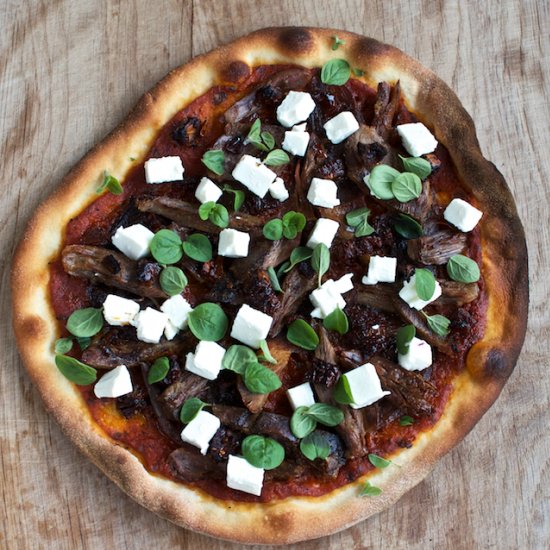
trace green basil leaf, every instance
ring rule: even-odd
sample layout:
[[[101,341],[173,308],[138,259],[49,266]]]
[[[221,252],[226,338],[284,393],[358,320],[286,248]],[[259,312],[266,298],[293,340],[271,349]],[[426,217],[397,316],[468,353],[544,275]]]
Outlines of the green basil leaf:
[[[85,350],[86,349],[90,346],[91,342],[91,337],[74,337],[77,342],[81,350]]]
[[[360,493],[361,496],[377,496],[381,494],[383,490],[379,488],[374,486],[369,482],[366,482],[365,486],[363,488]]]
[[[416,334],[416,329],[414,325],[410,324],[405,326],[398,329],[396,337],[397,339],[397,347],[398,353],[402,355],[406,355],[409,349],[410,343]]]
[[[285,213],[282,219],[283,229],[283,234],[285,238],[290,239],[294,239],[297,235],[300,232],[304,229],[306,224],[306,220],[305,216],[301,213],[293,211],[288,211],[290,212]]]
[[[205,152],[201,160],[206,167],[213,172],[219,176],[223,175],[224,171],[225,156],[223,150],[212,150]]]
[[[68,331],[75,336],[80,337],[91,337],[98,333],[102,329],[104,320],[102,309],[96,308],[84,308],[73,312],[68,318],[66,326]]]
[[[291,253],[290,258],[290,264],[285,268],[283,272],[287,273],[293,269],[297,264],[310,258],[311,258],[313,252],[311,248],[305,247],[300,247],[295,247]]]
[[[361,237],[370,235],[374,232],[374,228],[368,223],[368,216],[370,215],[370,211],[368,208],[364,207],[352,211],[346,214],[346,220],[347,224],[355,229],[354,233],[355,237]]]
[[[438,314],[431,316],[424,314],[426,318],[428,325],[434,333],[445,338],[449,333],[450,320],[442,315]]]
[[[323,325],[327,330],[331,330],[337,332],[341,335],[346,334],[349,329],[349,322],[347,317],[345,313],[338,307],[323,320]]]
[[[272,134],[266,131],[260,134],[262,140],[268,150],[272,150],[274,148],[275,144],[275,139]]]
[[[308,407],[302,406],[296,409],[293,414],[290,421],[290,428],[294,436],[298,438],[304,438],[315,430],[317,423],[315,419],[307,414]]]
[[[229,347],[224,355],[222,362],[222,367],[225,369],[230,370],[243,376],[249,364],[254,364],[258,362],[256,354],[254,351],[246,346],[237,344]]]
[[[58,354],[63,355],[67,353],[72,349],[73,345],[73,340],[70,338],[60,338],[55,342],[54,349],[56,354]]]
[[[426,159],[419,157],[413,157],[405,158],[399,155],[402,161],[405,171],[416,174],[421,180],[425,179],[430,175],[432,171],[432,167],[430,163]]]
[[[205,302],[196,307],[189,313],[188,318],[189,327],[194,336],[200,340],[211,341],[217,342],[223,338],[227,330],[229,322],[228,318],[224,311],[218,304]]]
[[[405,415],[401,417],[399,421],[400,426],[406,427],[414,424],[414,420],[411,416]]]
[[[330,455],[330,445],[326,437],[318,431],[314,431],[300,441],[300,449],[303,455],[310,460],[313,461],[318,458],[324,460]]]
[[[169,361],[168,357],[163,356],[156,359],[150,368],[147,374],[147,381],[150,385],[161,381],[165,378],[169,371],[170,367]]]
[[[215,204],[214,208],[211,210],[208,218],[210,222],[214,224],[214,225],[223,229],[229,226],[229,215],[228,211],[224,205],[220,204]]]
[[[436,281],[434,276],[432,272],[424,268],[417,268],[415,271],[415,281],[416,291],[420,299],[425,300],[430,300],[435,293],[436,285]]]
[[[340,45],[344,45],[346,41],[339,39],[339,37],[335,35],[336,36],[332,36],[333,42],[331,50],[336,51],[339,47]]]
[[[171,230],[165,229],[161,229],[156,233],[151,242],[150,247],[151,254],[157,262],[166,265],[177,263],[181,258],[183,254],[182,247],[182,241],[178,234]]]
[[[183,242],[183,250],[187,256],[194,260],[201,262],[207,262],[212,260],[213,254],[212,245],[206,235],[196,233],[189,236],[185,242]]]
[[[471,259],[463,255],[457,254],[450,258],[447,264],[447,271],[451,279],[463,283],[473,283],[478,281],[480,277],[480,270],[478,264]]]
[[[393,181],[391,185],[392,192],[394,196],[399,202],[404,203],[419,197],[422,191],[422,183],[419,177],[415,174],[408,172],[400,173]]]
[[[266,166],[279,166],[289,163],[290,159],[287,153],[281,149],[274,149],[267,155],[263,162]]]
[[[273,288],[276,292],[282,292],[282,289],[277,275],[273,267],[269,267],[268,266],[267,271],[271,284]]]
[[[265,224],[263,228],[263,234],[266,239],[274,241],[281,239],[283,235],[283,222],[279,219],[272,219]]]
[[[284,461],[285,453],[283,446],[272,438],[256,435],[248,435],[242,442],[242,453],[244,458],[253,466],[267,470],[271,470],[278,467]]]
[[[163,268],[159,278],[159,282],[162,289],[167,295],[172,296],[180,294],[184,290],[188,283],[188,279],[184,273],[180,268],[172,266]]]
[[[259,142],[261,139],[260,135],[261,129],[261,121],[260,119],[256,119],[252,125],[247,136],[246,140],[250,142]]]
[[[316,349],[319,343],[319,337],[315,331],[308,323],[301,319],[297,319],[291,323],[287,331],[287,339],[293,344],[304,349],[312,351]]]
[[[389,466],[389,465],[393,463],[389,460],[383,458],[375,454],[370,453],[369,455],[368,453],[368,459],[371,464],[376,468],[383,469]]]
[[[321,281],[322,277],[328,270],[330,266],[330,252],[327,246],[323,243],[319,243],[314,247],[311,259],[311,264],[315,272],[318,273],[318,286],[321,287]]]
[[[216,205],[216,202],[212,201],[209,201],[204,203],[199,207],[198,214],[199,212],[199,217],[204,221],[208,220],[210,214]]]
[[[248,390],[254,393],[263,394],[269,393],[280,388],[282,384],[277,374],[267,367],[257,362],[249,364],[246,368],[244,376],[244,383]]]
[[[356,67],[352,69],[354,75],[358,77],[361,77],[365,75],[365,71]]]
[[[400,174],[397,170],[387,165],[379,165],[374,167],[368,177],[367,185],[370,190],[372,195],[377,198],[383,200],[389,200],[395,198],[392,189],[392,183]]]
[[[270,351],[266,340],[261,340],[260,343],[260,348],[264,356],[266,361],[272,364],[277,364],[277,360],[273,357]]]
[[[180,418],[181,422],[186,424],[190,423],[207,404],[198,398],[193,397],[186,400],[182,407],[180,411]]]
[[[238,211],[241,207],[244,202],[245,198],[245,193],[241,190],[236,190],[232,188],[228,185],[224,185],[223,190],[224,191],[231,193],[234,195],[234,206],[233,204],[234,211]]]
[[[288,261],[284,261],[277,269],[276,274],[278,279],[280,279],[286,272],[287,268],[289,268],[292,262]],[[311,252],[310,248],[308,250]]]
[[[57,354],[55,357],[55,364],[62,374],[70,381],[78,385],[88,385],[96,381],[97,377],[97,373],[96,369],[89,366],[72,357]]]
[[[344,413],[340,408],[323,403],[316,403],[308,407],[306,414],[314,418],[318,422],[326,426],[333,427],[344,421]]]
[[[122,194],[123,190],[122,186],[117,178],[111,175],[106,171],[104,171],[104,178],[102,182],[96,191],[97,194],[101,193],[105,190],[107,190],[114,195],[118,195]]]
[[[353,396],[351,390],[347,377],[344,373],[339,379],[336,385],[334,390],[333,397],[336,402],[341,404],[348,405],[354,402]]]
[[[351,71],[349,63],[343,59],[332,59],[324,64],[321,70],[321,80],[324,84],[331,85],[338,85],[338,86],[346,84],[351,75]]]
[[[397,233],[403,237],[407,239],[415,239],[421,237],[423,234],[423,229],[421,225],[413,218],[405,214],[399,214],[397,219],[394,223],[394,227]]]

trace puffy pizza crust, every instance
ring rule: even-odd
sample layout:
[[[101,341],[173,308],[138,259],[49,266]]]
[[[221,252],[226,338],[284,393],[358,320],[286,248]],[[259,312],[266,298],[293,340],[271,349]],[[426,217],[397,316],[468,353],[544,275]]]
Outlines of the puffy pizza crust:
[[[76,165],[53,195],[39,208],[29,223],[15,256],[12,275],[14,329],[21,356],[48,409],[79,449],[136,501],[154,512],[182,526],[220,538],[249,543],[288,543],[332,534],[386,508],[425,477],[437,460],[462,440],[498,396],[516,362],[525,335],[528,303],[527,253],[523,229],[510,192],[501,174],[480,152],[473,122],[449,87],[434,74],[401,51],[370,38],[338,30],[292,27],[263,29],[195,59],[169,73],[154,89],[146,93],[125,121]],[[263,505],[219,500],[205,493],[148,473],[133,454],[110,440],[93,422],[78,390],[55,368],[53,346],[59,330],[48,296],[49,262],[59,255],[66,224],[96,198],[95,188],[104,169],[123,180],[131,167],[130,156],[142,161],[160,129],[183,107],[218,83],[238,84],[247,77],[253,67],[264,64],[290,63],[317,68],[329,59],[343,57],[366,72],[362,79],[374,88],[379,81],[399,82],[408,108],[427,124],[449,151],[463,184],[468,188],[485,214],[480,224],[483,253],[482,269],[488,296],[488,320],[484,337],[469,352],[465,371],[455,380],[454,390],[442,418],[431,431],[419,435],[413,447],[395,454],[401,467],[378,470],[353,483],[321,497],[293,497]],[[384,490],[379,497],[359,497],[359,491],[366,478]],[[334,33],[345,40],[346,46],[334,52],[331,48]]]

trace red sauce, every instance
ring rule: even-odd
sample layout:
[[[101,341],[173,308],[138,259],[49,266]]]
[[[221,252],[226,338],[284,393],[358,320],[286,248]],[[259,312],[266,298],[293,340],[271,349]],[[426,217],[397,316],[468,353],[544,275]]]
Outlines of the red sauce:
[[[176,115],[160,132],[149,153],[149,157],[181,155],[186,171],[186,176],[199,176],[203,170],[200,160],[203,154],[221,133],[220,115],[251,88],[286,66],[264,66],[256,68],[238,89],[231,86],[216,86],[194,101]],[[167,457],[178,446],[159,431],[154,415],[149,410],[135,414],[129,419],[124,418],[116,407],[115,400],[95,398],[91,386],[78,387],[94,420],[106,435],[135,454],[151,473],[174,479],[167,465]],[[123,182],[123,195],[117,196],[108,193],[95,200],[66,226],[65,244],[102,244],[109,240],[109,232],[121,206],[131,197],[144,193],[155,194],[182,195],[181,184],[146,185],[144,178],[143,164],[138,164]],[[435,411],[432,416],[418,420],[410,427],[402,427],[397,420],[369,436],[369,451],[387,457],[400,448],[411,446],[419,432],[430,429],[440,417],[451,392],[453,378],[463,367],[462,358],[451,359],[435,350],[430,381],[437,387],[436,397],[431,401]],[[220,499],[256,502],[265,502],[294,495],[320,496],[346,484],[373,468],[367,459],[348,461],[336,478],[321,481],[311,476],[285,482],[274,481],[265,483],[261,498],[229,489],[219,481],[207,479],[191,484]],[[58,259],[50,267],[50,289],[52,305],[58,319],[64,322],[73,310],[89,305],[86,291],[87,281],[66,275]],[[440,144],[436,152],[442,166],[430,179],[439,196],[454,195],[461,187],[448,152]],[[171,137],[174,128],[189,117],[196,117],[206,122],[200,131],[204,138],[201,146],[182,149]],[[487,303],[482,281],[480,298],[465,308],[478,322],[470,337],[472,343],[482,336],[485,325]],[[360,98],[367,111],[373,106],[376,92],[357,80],[350,80],[345,87],[355,98]],[[271,394],[264,410],[290,415],[289,406],[283,389]],[[468,253],[475,261],[481,262],[480,232],[475,230],[469,234]],[[298,365],[283,374],[283,382],[286,387],[305,381]],[[401,123],[416,119],[403,106],[398,116]]]

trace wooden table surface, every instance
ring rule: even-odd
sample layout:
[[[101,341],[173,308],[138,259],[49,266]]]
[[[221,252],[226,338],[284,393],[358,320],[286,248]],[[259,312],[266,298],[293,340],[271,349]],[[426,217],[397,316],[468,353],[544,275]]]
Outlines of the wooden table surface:
[[[278,25],[329,26],[359,32],[398,46],[438,73],[454,89],[475,120],[482,149],[504,174],[516,198],[526,230],[530,254],[531,303],[528,336],[518,365],[500,398],[472,433],[436,466],[432,474],[388,511],[322,541],[303,543],[299,548],[548,548],[550,544],[550,365],[549,248],[550,100],[547,83],[550,77],[550,4],[541,0],[488,2],[343,0],[322,1],[234,0],[156,1],[78,0],[2,0],[0,11],[0,244],[1,286],[0,465],[0,548],[174,548],[213,549],[238,547],[186,531],[158,518],[133,502],[77,452],[46,413],[20,362],[11,331],[9,273],[13,249],[31,213],[54,188],[71,166],[121,120],[142,94],[172,68],[207,50],[260,27]]]

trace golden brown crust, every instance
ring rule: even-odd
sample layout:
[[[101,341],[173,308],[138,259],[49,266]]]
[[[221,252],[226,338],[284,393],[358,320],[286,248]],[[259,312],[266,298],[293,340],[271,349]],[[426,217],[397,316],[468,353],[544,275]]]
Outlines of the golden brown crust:
[[[511,195],[500,173],[480,152],[472,120],[449,87],[427,69],[397,49],[360,35],[327,29],[299,28],[272,28],[259,31],[195,59],[172,72],[144,96],[123,124],[97,146],[66,176],[58,191],[43,204],[29,223],[14,260],[12,276],[14,328],[22,358],[47,407],[69,437],[103,471],[139,503],[175,523],[217,537],[244,542],[287,543],[326,535],[344,528],[388,507],[427,474],[435,462],[463,438],[497,397],[514,366],[525,335],[528,300],[527,257],[524,235]],[[385,491],[377,498],[358,497],[362,479],[320,498],[295,497],[262,505],[217,500],[203,493],[148,473],[134,455],[109,440],[94,424],[78,390],[60,374],[53,362],[53,344],[57,336],[57,324],[48,299],[48,262],[59,253],[66,223],[94,199],[98,179],[104,168],[122,180],[131,167],[130,157],[143,160],[159,129],[184,106],[219,82],[237,83],[247,77],[252,67],[262,64],[290,63],[316,68],[333,57],[346,57],[352,66],[367,71],[362,79],[373,87],[380,81],[399,82],[408,107],[429,126],[450,152],[462,182],[468,187],[485,213],[481,223],[483,251],[483,271],[488,297],[488,322],[485,336],[469,351],[466,370],[456,379],[454,391],[442,418],[430,432],[421,434],[413,447],[397,454],[397,462],[403,467],[374,472],[368,479]],[[334,33],[345,40],[346,46],[333,53],[331,46]]]

